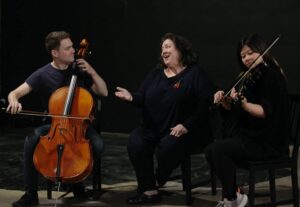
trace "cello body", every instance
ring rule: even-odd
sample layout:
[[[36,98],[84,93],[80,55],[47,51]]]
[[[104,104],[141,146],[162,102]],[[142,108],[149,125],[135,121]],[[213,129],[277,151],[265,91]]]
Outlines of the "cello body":
[[[89,141],[85,137],[85,133],[90,122],[90,120],[82,119],[69,119],[66,115],[66,118],[57,118],[53,117],[52,120],[51,127],[47,135],[39,137],[41,138],[35,150],[33,159],[35,167],[43,176],[52,181],[60,180],[61,182],[70,183],[74,183],[82,181],[89,175],[92,170],[93,164],[92,152]],[[69,111],[72,116],[81,117],[89,117],[90,112],[92,111],[93,103],[93,99],[90,93],[86,90],[77,86],[74,90],[73,100]],[[69,87],[62,87],[55,91],[50,98],[49,103],[49,113],[59,115],[64,114],[64,109],[69,90]]]

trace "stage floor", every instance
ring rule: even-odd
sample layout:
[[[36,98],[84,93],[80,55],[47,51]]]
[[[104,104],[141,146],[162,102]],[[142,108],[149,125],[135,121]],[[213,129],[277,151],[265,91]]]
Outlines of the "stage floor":
[[[82,207],[98,206],[115,207],[120,207],[133,206],[131,205],[126,205],[125,199],[129,196],[133,196],[136,185],[136,182],[125,182],[111,185],[103,185],[104,192],[98,200],[91,200],[84,202],[79,203],[74,201],[71,194],[58,201],[57,207],[67,206]],[[152,206],[165,207],[169,206],[178,207],[185,206],[185,195],[181,188],[181,184],[173,181],[168,183],[161,191],[163,195],[163,199],[161,203],[156,205],[137,205],[140,206]],[[194,199],[194,201],[191,206],[214,207],[221,196],[220,193],[220,188],[218,188],[217,196],[212,196],[209,187],[200,187],[193,190],[192,192]],[[0,189],[0,207],[9,207],[13,201],[17,200],[23,193],[22,191],[14,190],[8,190]],[[290,186],[290,182],[289,178],[284,177],[276,180],[278,186],[278,200],[282,198],[289,198],[291,195]],[[53,199],[51,200],[46,199],[46,191],[39,191],[40,202],[39,206],[46,207],[55,207],[55,198],[62,194],[53,192]],[[268,182],[257,183],[257,191],[263,193],[268,191]],[[256,202],[260,203],[265,201],[269,201],[268,198],[258,198]],[[284,205],[287,207],[291,207],[294,205]],[[245,186],[245,190],[247,191],[247,186]]]
[[[57,206],[128,206],[125,202],[126,198],[135,194],[136,185],[134,172],[127,155],[126,147],[128,135],[117,133],[101,133],[106,146],[102,159],[102,171],[103,192],[101,196],[98,200],[91,200],[81,203],[74,202],[72,198],[72,194],[68,194],[64,198],[59,200]],[[23,194],[23,173],[22,169],[23,145],[23,141],[26,135],[32,131],[31,127],[17,127],[0,126],[0,158],[3,162],[0,166],[0,207],[8,207]],[[161,204],[154,206],[185,206],[185,196],[180,181],[173,181],[167,183],[165,187],[161,189],[163,196],[163,200]],[[217,196],[211,196],[209,186],[204,186],[193,190],[193,196],[195,199],[192,206],[204,206],[213,207],[221,197],[219,187]],[[208,169],[203,155],[197,155],[192,157],[192,174],[193,178],[208,179]],[[288,198],[291,194],[291,187],[290,177],[285,177],[286,171],[279,172],[279,178],[275,181],[279,188],[278,198]],[[40,199],[40,206],[54,206],[55,199],[50,200],[46,199],[45,184],[45,179],[41,179],[39,195]],[[259,191],[268,192],[268,182],[264,181],[265,174],[261,174],[258,180]],[[247,184],[246,182],[248,177],[246,172],[238,171],[239,185],[244,186],[245,191],[247,191]],[[91,180],[89,178],[85,183],[88,189],[90,189]],[[55,198],[62,194],[53,192],[53,197]],[[259,202],[269,198],[259,198]],[[299,166],[298,171],[300,176],[300,172]]]

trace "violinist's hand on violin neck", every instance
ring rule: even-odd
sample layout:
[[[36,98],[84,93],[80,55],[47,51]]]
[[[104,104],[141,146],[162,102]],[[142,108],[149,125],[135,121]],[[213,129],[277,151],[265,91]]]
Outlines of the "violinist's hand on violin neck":
[[[242,93],[238,93],[236,97],[232,99],[232,104],[234,104],[235,105],[244,103],[246,100],[247,102],[247,100],[243,94]]]

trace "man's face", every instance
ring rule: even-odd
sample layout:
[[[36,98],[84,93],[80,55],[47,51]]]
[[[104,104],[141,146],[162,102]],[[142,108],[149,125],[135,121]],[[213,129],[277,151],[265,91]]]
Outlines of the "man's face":
[[[60,45],[60,46],[52,52],[52,55],[59,61],[66,64],[71,64],[74,60],[74,55],[75,51],[73,47],[73,44],[70,38],[68,38],[61,40]]]

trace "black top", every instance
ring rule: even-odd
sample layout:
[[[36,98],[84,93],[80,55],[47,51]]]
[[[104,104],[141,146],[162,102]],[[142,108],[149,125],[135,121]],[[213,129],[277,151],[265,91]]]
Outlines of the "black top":
[[[54,91],[61,87],[69,85],[70,83],[73,72],[72,66],[65,70],[60,70],[56,69],[49,63],[44,66],[38,69],[29,76],[25,81],[32,89],[33,91],[38,93],[41,99],[44,110],[48,110],[48,102],[51,95]],[[92,81],[90,78],[86,82],[83,74],[79,74],[78,78],[77,85],[82,87],[85,86],[88,88],[92,85]]]
[[[271,63],[266,65],[262,64],[258,69],[262,73],[259,79],[256,80],[254,84],[249,85],[247,90],[243,92],[248,102],[258,104],[262,106],[266,115],[266,119],[257,118],[244,111],[243,109],[239,108],[240,112],[240,117],[237,123],[236,133],[239,137],[243,137],[247,146],[251,146],[251,143],[260,143],[265,147],[266,151],[270,146],[281,154],[287,152],[288,144],[288,125],[289,121],[288,104],[288,93],[285,79],[278,67]]]
[[[199,127],[202,125],[207,123],[208,106],[211,101],[211,97],[213,90],[212,84],[205,73],[197,66],[191,66],[193,67],[188,67],[180,73],[175,76],[168,78],[165,74],[163,68],[156,68],[150,72],[142,83],[138,91],[133,94],[133,104],[143,109],[143,126],[150,130],[158,136],[163,136],[170,133],[170,128],[174,127],[178,124],[182,124],[186,127],[190,134],[200,132]]]

